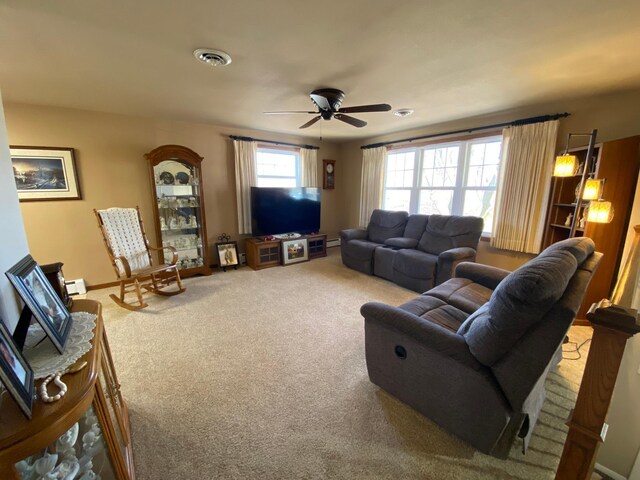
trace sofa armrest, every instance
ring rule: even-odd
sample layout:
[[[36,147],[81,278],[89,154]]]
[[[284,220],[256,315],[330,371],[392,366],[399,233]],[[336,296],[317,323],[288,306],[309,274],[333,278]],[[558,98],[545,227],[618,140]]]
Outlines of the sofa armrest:
[[[484,368],[472,355],[465,341],[464,337],[432,323],[416,315],[399,308],[376,302],[370,302],[363,305],[360,311],[366,322],[384,327],[395,331],[407,336],[420,343],[426,348],[441,355],[455,360],[475,370],[480,370]]]
[[[458,247],[441,252],[438,256],[438,261],[436,274],[435,285],[438,285],[452,278],[453,278],[456,266],[462,262],[474,262],[476,257],[476,250],[469,247]]]
[[[418,244],[418,240],[413,238],[405,237],[392,237],[384,241],[385,245],[399,249],[411,249],[415,248]]]
[[[495,290],[498,285],[510,272],[499,268],[481,264],[467,262],[463,262],[458,265],[455,270],[455,277],[466,278],[472,281],[492,290]]]
[[[347,229],[340,231],[340,238],[342,242],[345,242],[356,239],[367,240],[367,230],[361,229]]]

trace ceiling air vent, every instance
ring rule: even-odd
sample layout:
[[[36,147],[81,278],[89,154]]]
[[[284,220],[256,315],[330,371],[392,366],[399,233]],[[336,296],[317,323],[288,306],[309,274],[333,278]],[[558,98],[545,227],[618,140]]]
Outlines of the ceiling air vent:
[[[198,60],[211,66],[224,66],[230,64],[232,61],[231,57],[225,52],[213,49],[203,48],[199,48],[201,49],[196,49],[193,53]]]

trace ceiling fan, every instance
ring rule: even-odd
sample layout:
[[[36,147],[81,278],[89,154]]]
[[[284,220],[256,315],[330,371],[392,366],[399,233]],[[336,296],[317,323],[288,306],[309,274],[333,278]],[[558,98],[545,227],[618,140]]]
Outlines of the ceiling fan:
[[[345,95],[343,91],[331,88],[316,89],[309,94],[312,101],[318,109],[317,111],[287,111],[263,112],[266,114],[311,114],[318,115],[298,128],[302,129],[307,128],[314,124],[321,119],[328,120],[334,118],[359,128],[366,126],[367,122],[345,114],[349,113],[380,112],[390,111],[392,107],[387,104],[375,104],[341,108],[341,105]]]

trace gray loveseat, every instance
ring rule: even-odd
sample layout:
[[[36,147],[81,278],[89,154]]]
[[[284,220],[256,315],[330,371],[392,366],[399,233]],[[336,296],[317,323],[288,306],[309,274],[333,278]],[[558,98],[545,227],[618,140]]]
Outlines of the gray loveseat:
[[[384,278],[404,287],[421,293],[451,278],[457,264],[466,261],[475,261],[477,247],[483,228],[483,219],[478,217],[409,214],[403,211],[387,211],[378,209],[373,212],[367,229],[348,229],[340,232],[342,261],[346,266],[364,273]]]
[[[457,266],[455,278],[398,307],[369,302],[360,308],[365,320],[366,363],[371,381],[483,452],[505,457],[518,432],[527,444],[545,398],[544,383],[548,370],[557,364],[561,344],[578,310],[589,282],[602,257],[589,238],[581,237],[558,242],[512,273],[480,264],[464,263]]]

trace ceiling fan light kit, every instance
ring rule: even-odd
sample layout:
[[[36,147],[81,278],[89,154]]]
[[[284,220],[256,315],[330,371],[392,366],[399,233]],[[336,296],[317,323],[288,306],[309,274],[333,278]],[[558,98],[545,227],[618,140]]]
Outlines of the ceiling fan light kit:
[[[232,61],[230,55],[225,52],[218,50],[206,48],[199,48],[193,51],[194,57],[200,61],[210,66],[216,67],[229,65]]]
[[[312,114],[317,116],[299,127],[301,129],[310,127],[321,119],[330,120],[333,118],[359,128],[366,126],[367,122],[345,114],[347,113],[387,112],[391,110],[391,106],[387,104],[377,104],[348,107],[340,107],[345,96],[344,92],[340,90],[332,88],[324,88],[315,90],[310,93],[310,98],[318,110],[316,111],[293,111],[263,112],[266,114]]]
[[[414,109],[406,108],[402,108],[404,109],[398,109],[393,112],[395,116],[397,116],[401,118],[408,116],[414,113]]]

